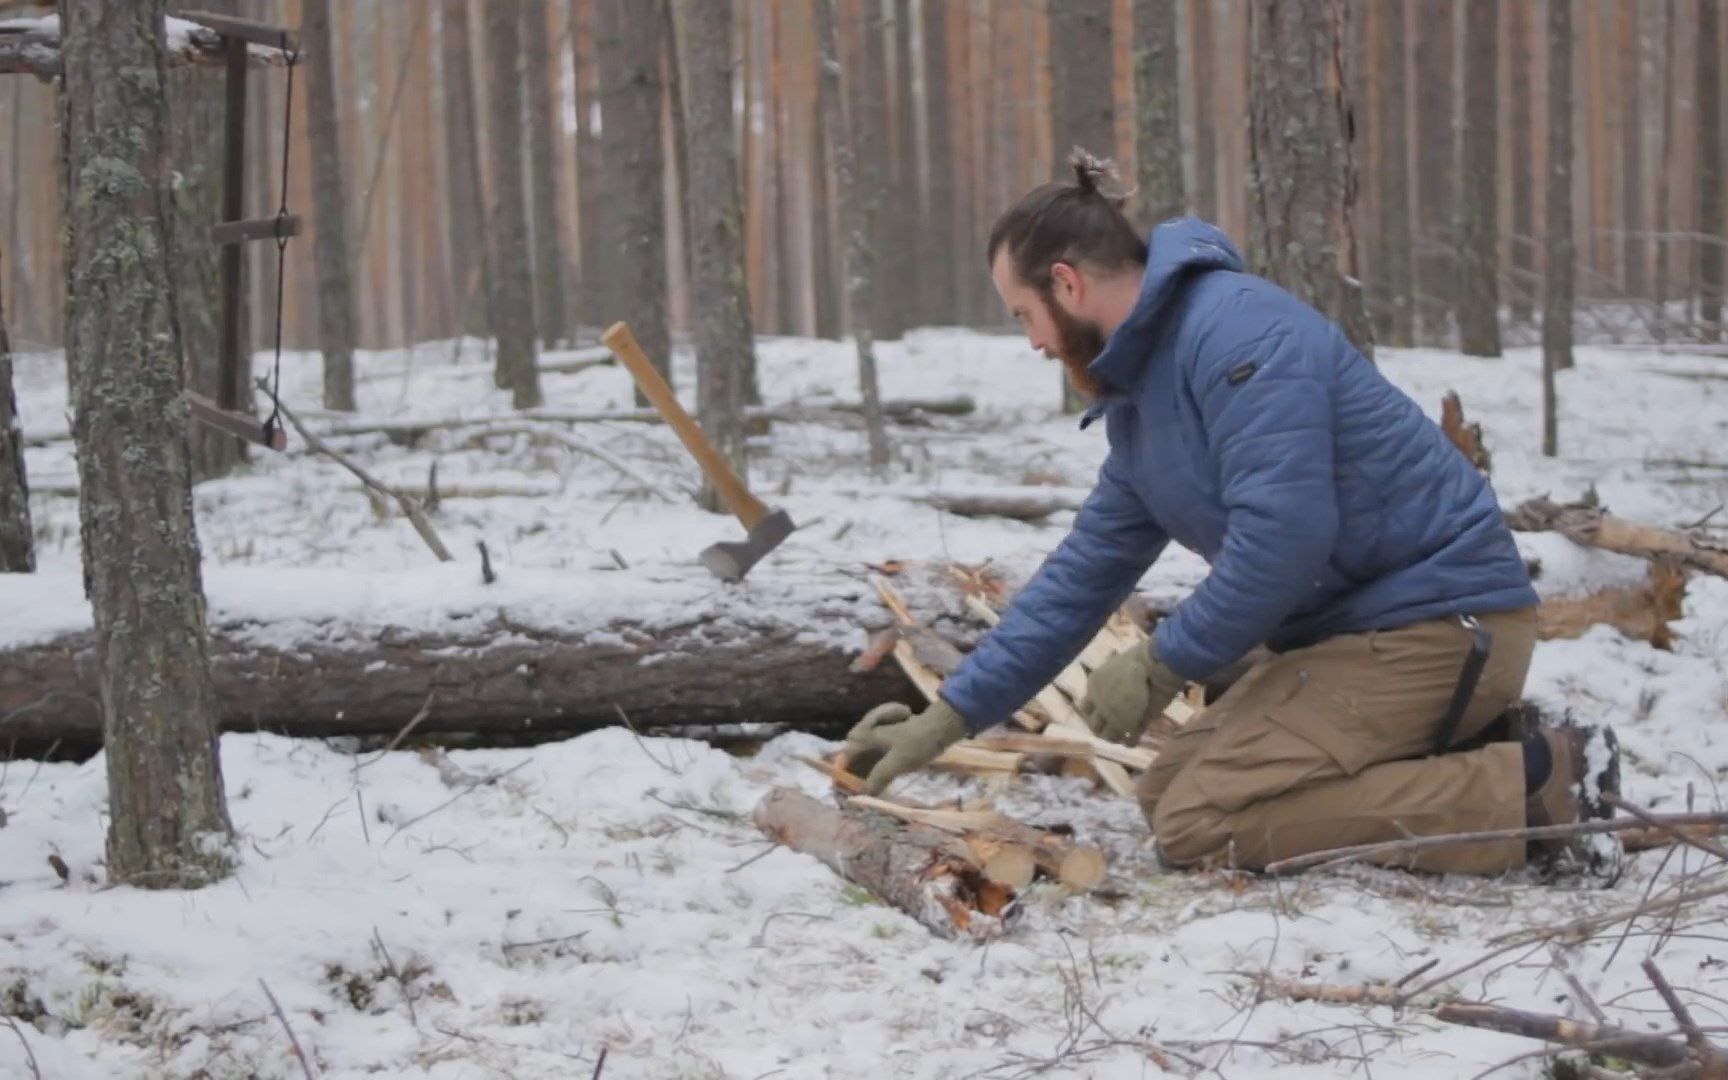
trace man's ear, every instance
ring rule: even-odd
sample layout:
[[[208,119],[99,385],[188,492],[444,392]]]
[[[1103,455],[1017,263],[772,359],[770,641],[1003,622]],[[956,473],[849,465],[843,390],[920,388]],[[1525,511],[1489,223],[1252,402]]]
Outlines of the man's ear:
[[[1083,282],[1074,265],[1059,261],[1052,265],[1052,281],[1057,290],[1071,302],[1077,302],[1082,290]]]

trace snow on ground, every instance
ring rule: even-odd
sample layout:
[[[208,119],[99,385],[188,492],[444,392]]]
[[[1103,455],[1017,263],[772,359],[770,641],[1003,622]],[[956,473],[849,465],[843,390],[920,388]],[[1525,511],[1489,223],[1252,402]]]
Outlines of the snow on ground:
[[[1274,883],[1157,871],[1136,808],[1063,779],[1024,779],[1003,806],[1030,819],[1069,822],[1112,853],[1112,893],[1073,899],[1035,890],[1011,935],[985,948],[941,942],[804,857],[766,847],[746,815],[771,785],[820,786],[792,757],[827,746],[809,735],[784,735],[748,759],[692,742],[605,731],[529,749],[358,757],[333,743],[230,734],[221,749],[242,864],[234,879],[193,894],[102,887],[103,764],[9,762],[0,776],[0,1013],[17,1019],[0,1037],[0,1076],[30,1076],[26,1045],[44,1076],[301,1077],[265,985],[321,1076],[586,1077],[606,1047],[605,1077],[1138,1077],[1208,1067],[1223,1075],[1469,1077],[1536,1047],[1525,1040],[1444,1026],[1421,1013],[1253,1000],[1247,976],[1260,972],[1342,983],[1396,979],[1434,959],[1438,975],[1487,953],[1494,935],[1637,901],[1645,889],[1701,865],[1696,855],[1641,855],[1615,890],[1357,872]],[[798,618],[818,570],[895,558],[985,561],[1022,575],[1060,538],[1070,514],[1036,525],[952,517],[904,495],[1040,484],[1084,491],[1102,455],[1102,433],[1055,414],[1057,372],[1016,339],[930,329],[879,347],[887,397],[972,395],[979,414],[894,429],[895,465],[886,490],[865,476],[863,432],[838,425],[780,424],[757,444],[751,482],[804,526],[739,589],[718,588],[694,562],[699,549],[738,530],[681,498],[695,471],[664,428],[637,424],[584,425],[574,430],[631,461],[679,501],[650,500],[599,460],[517,437],[469,438],[509,410],[472,341],[454,363],[452,342],[359,356],[366,417],[462,417],[476,424],[403,449],[376,435],[339,441],[381,476],[421,490],[434,458],[446,496],[436,524],[459,561],[440,567],[399,515],[379,516],[346,472],[295,447],[195,490],[212,618],[270,638],[371,636],[386,626],[429,626],[488,608],[543,622],[599,629],[618,616],[671,619],[692,606]],[[1669,525],[1696,521],[1728,498],[1728,383],[1718,360],[1590,348],[1560,379],[1562,457],[1540,457],[1538,356],[1526,348],[1494,362],[1437,351],[1382,351],[1382,368],[1431,412],[1452,388],[1486,429],[1503,503],[1546,492],[1570,500],[1591,484],[1618,514]],[[1694,579],[1675,652],[1660,652],[1605,629],[1539,647],[1530,690],[1618,726],[1628,754],[1627,794],[1647,805],[1716,807],[1728,766],[1728,581]],[[1724,912],[1707,901],[1687,922],[1568,949],[1569,966],[1621,1023],[1667,1025],[1637,965],[1651,949],[1707,1025],[1725,1023],[1728,942],[1715,928]],[[87,625],[77,550],[70,443],[29,449],[42,572],[0,581],[0,644],[36,641]],[[856,398],[854,354],[838,343],[777,339],[761,343],[762,390],[770,403]],[[1542,946],[1511,952],[1447,985],[1462,996],[1581,1016]],[[1541,535],[1519,537],[1549,595],[1642,578],[1642,564]],[[65,432],[65,387],[57,354],[18,358],[19,404],[28,435]],[[628,375],[596,368],[544,377],[550,409],[629,407]],[[317,357],[285,358],[284,398],[319,426]],[[1173,550],[1142,583],[1154,600],[1178,599],[1205,568]],[[919,776],[909,795],[975,793],[968,782]],[[482,586],[474,541],[486,540],[501,580]],[[817,630],[851,646],[863,638],[840,623]],[[690,399],[689,357],[680,354],[677,387]],[[1534,1058],[1499,1075],[1538,1075]]]

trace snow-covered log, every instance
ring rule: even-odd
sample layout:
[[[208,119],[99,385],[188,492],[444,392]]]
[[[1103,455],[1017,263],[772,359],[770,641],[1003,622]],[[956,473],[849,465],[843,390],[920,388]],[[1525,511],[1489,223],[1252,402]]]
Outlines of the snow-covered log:
[[[1702,536],[1616,517],[1600,507],[1584,503],[1559,505],[1544,496],[1525,501],[1506,515],[1510,528],[1520,531],[1557,531],[1575,543],[1630,555],[1673,558],[1688,566],[1728,577],[1728,547]]]
[[[673,627],[614,623],[598,631],[562,631],[522,625],[500,615],[491,624],[448,633],[386,629],[362,647],[309,630],[304,640],[259,645],[254,625],[212,625],[211,656],[225,730],[272,730],[307,736],[395,734],[433,695],[428,717],[415,729],[512,735],[583,730],[628,721],[639,729],[752,722],[842,728],[882,701],[919,701],[910,683],[891,665],[866,673],[850,673],[851,652],[781,620],[696,617]],[[96,744],[102,732],[92,635],[84,632],[0,651],[0,738]]]
[[[59,18],[56,14],[39,18],[0,20],[0,74],[28,73],[46,81],[57,77],[61,71]],[[222,36],[215,31],[186,20],[170,16],[167,20],[164,59],[169,66],[199,65],[218,66],[226,62],[226,51]],[[248,48],[248,65],[253,68],[286,66],[291,58],[284,50],[251,44]]]

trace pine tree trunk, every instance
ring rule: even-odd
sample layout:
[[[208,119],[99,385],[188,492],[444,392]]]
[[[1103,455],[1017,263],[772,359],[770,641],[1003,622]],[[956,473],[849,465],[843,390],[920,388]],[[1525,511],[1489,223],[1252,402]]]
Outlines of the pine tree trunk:
[[[1646,295],[1648,285],[1645,267],[1646,239],[1642,222],[1643,188],[1641,172],[1643,125],[1640,107],[1642,54],[1638,5],[1621,5],[1615,10],[1620,26],[1619,42],[1621,69],[1617,92],[1622,141],[1620,189],[1622,288],[1628,300]]]
[[[853,328],[858,350],[860,387],[869,442],[869,463],[880,474],[890,461],[881,405],[874,354],[871,321],[866,314],[872,310],[874,264],[871,246],[871,200],[861,192],[852,132],[840,101],[841,68],[837,46],[835,0],[818,0],[817,9],[823,125],[832,144],[839,200],[847,246],[845,265],[849,308],[854,313]]]
[[[1353,210],[1355,183],[1341,64],[1346,14],[1344,0],[1267,0],[1250,8],[1251,72],[1249,207],[1251,242],[1256,269],[1330,318],[1365,356],[1372,357],[1373,339],[1354,263]]]
[[[1406,122],[1405,16],[1403,0],[1396,0],[1374,10],[1374,35],[1372,44],[1381,78],[1376,126],[1379,160],[1378,214],[1382,263],[1373,274],[1378,301],[1377,337],[1398,348],[1414,346],[1414,309],[1412,261],[1413,236]]]
[[[1466,0],[1464,54],[1464,114],[1460,142],[1458,221],[1458,310],[1460,350],[1467,355],[1494,357],[1501,354],[1498,320],[1497,212],[1498,10],[1496,0]]]
[[[1669,230],[1672,185],[1671,166],[1673,157],[1674,95],[1679,82],[1674,70],[1679,60],[1676,45],[1676,4],[1663,5],[1662,16],[1664,26],[1660,84],[1662,88],[1660,134],[1657,167],[1657,189],[1654,227],[1658,234],[1655,244],[1655,265],[1653,291],[1655,306],[1654,336],[1658,342],[1667,340],[1671,246],[1665,238]]]
[[[733,88],[730,51],[732,14],[730,5],[709,0],[676,0],[675,9],[679,66],[683,83],[687,152],[693,274],[692,330],[696,349],[699,423],[739,476],[748,476],[744,421],[745,387],[753,356],[753,337],[742,241],[743,222],[733,115]],[[714,490],[705,481],[702,502],[711,512],[725,509]]]
[[[524,43],[531,165],[532,211],[535,281],[537,288],[536,318],[540,341],[548,349],[571,338],[567,316],[566,274],[560,192],[561,156],[558,151],[562,115],[558,103],[549,20],[549,0],[535,0],[524,7],[527,30]]]
[[[1698,11],[1695,109],[1699,158],[1698,177],[1699,209],[1698,275],[1700,286],[1700,328],[1704,341],[1721,341],[1724,294],[1724,242],[1728,237],[1724,230],[1724,186],[1722,105],[1720,87],[1720,0],[1700,0]]]
[[[471,28],[467,0],[444,0],[440,30],[443,67],[440,76],[444,97],[444,138],[448,186],[447,221],[457,317],[466,333],[484,335],[491,322],[486,308],[491,292],[490,246],[487,239],[488,219],[483,205],[474,85],[470,55]]]
[[[1219,212],[1217,193],[1217,151],[1215,103],[1217,98],[1218,61],[1215,40],[1215,20],[1213,0],[1189,0],[1188,12],[1192,26],[1193,54],[1190,67],[1194,74],[1194,141],[1195,211],[1205,220],[1217,222]]]
[[[612,225],[602,252],[605,263],[597,272],[616,279],[606,298],[611,305],[601,322],[627,321],[645,353],[663,375],[671,376],[665,214],[665,172],[661,118],[660,40],[664,23],[630,0],[598,0],[599,20],[598,48],[603,114],[601,167],[605,175],[602,214]],[[647,399],[637,390],[637,405],[647,405]]]
[[[215,696],[209,669],[197,539],[194,525],[178,330],[173,298],[168,119],[163,51],[164,0],[62,0],[63,51],[62,120],[68,248],[67,349],[76,382],[74,433],[80,483],[83,565],[94,621],[106,737],[110,819],[106,866],[111,880],[152,887],[192,887],[223,877],[229,871],[231,838],[217,753]]]
[[[1413,13],[1418,14],[1415,83],[1421,89],[1417,97],[1417,173],[1419,229],[1413,267],[1425,343],[1442,344],[1449,339],[1456,299],[1457,270],[1455,213],[1457,204],[1456,56],[1455,0],[1416,0]]]
[[[171,71],[167,79],[172,123],[169,134],[171,160],[178,179],[170,190],[176,218],[171,235],[176,250],[170,264],[175,274],[174,294],[188,388],[218,402],[222,399],[219,329],[219,267],[221,248],[209,241],[209,229],[222,219],[224,83],[221,73],[203,68],[182,68]],[[245,442],[199,423],[189,431],[194,478],[203,479],[227,475],[248,456]],[[271,182],[254,161],[246,161],[247,187]],[[214,0],[201,8],[221,14],[239,14],[233,0]],[[249,412],[252,395],[246,371],[242,371],[238,399]],[[242,355],[248,355],[247,336],[243,334]]]
[[[309,124],[308,137],[312,153],[315,249],[318,283],[319,340],[324,360],[323,399],[325,408],[340,411],[356,410],[353,359],[355,336],[353,298],[350,277],[343,162],[329,0],[303,0],[303,30],[310,59],[307,65]]]
[[[923,322],[928,325],[955,325],[959,320],[958,299],[953,268],[960,255],[951,249],[949,225],[957,189],[950,98],[954,91],[951,85],[947,19],[950,5],[926,1],[921,4],[923,59],[926,91],[923,104],[926,118],[928,186],[921,210],[919,272],[920,292],[925,303]]]
[[[1570,2],[1552,2],[1548,4],[1548,124],[1545,258],[1546,264],[1542,330],[1544,397],[1543,453],[1548,456],[1557,455],[1557,404],[1555,392],[1556,371],[1572,366],[1573,281],[1574,272],[1572,160],[1573,87],[1572,70],[1573,36]]]
[[[1515,0],[1508,6],[1511,18],[1510,99],[1511,209],[1510,234],[1512,271],[1508,288],[1511,320],[1525,325],[1532,321],[1535,292],[1535,258],[1537,229],[1533,210],[1534,180],[1533,176],[1534,142],[1532,130],[1532,57],[1534,34],[1532,6],[1519,0]]]
[[[1176,5],[1168,0],[1135,0],[1132,15],[1135,124],[1138,199],[1141,223],[1147,225],[1183,214],[1186,207],[1182,160],[1180,66],[1178,60],[1178,22]]]
[[[913,80],[913,50],[914,9],[911,0],[892,0],[896,64],[894,84],[895,170],[890,192],[889,215],[894,227],[888,241],[886,275],[896,306],[901,332],[921,321],[916,269],[918,206],[918,186],[915,90]]]
[[[595,45],[599,35],[595,0],[570,0],[571,49],[574,77],[576,121],[577,245],[578,249],[576,323],[580,324],[592,313],[604,312],[610,306],[605,303],[605,283],[610,277],[599,270],[606,233],[601,198],[604,183],[600,136],[595,132],[594,119],[599,107],[599,65]],[[588,321],[599,322],[605,316],[597,314]]]
[[[492,221],[494,288],[490,304],[497,342],[497,382],[511,388],[514,408],[531,408],[543,403],[536,360],[533,264],[535,256],[528,239],[523,170],[523,113],[521,61],[522,7],[508,3],[493,3],[487,7],[490,83],[490,148],[496,176]]]
[[[860,5],[861,69],[852,70],[857,77],[844,80],[852,106],[852,138],[858,194],[866,201],[865,212],[873,260],[884,272],[889,269],[894,230],[889,211],[891,200],[891,171],[889,167],[889,114],[882,0],[866,0]],[[879,273],[870,291],[870,308],[854,314],[855,320],[870,319],[873,340],[894,340],[903,336],[905,320],[888,279]]]
[[[35,569],[33,534],[28,497],[29,493],[23,450],[22,432],[18,416],[13,384],[13,367],[3,305],[0,303],[0,573],[28,573]]]
[[[1075,146],[1101,159],[1113,159],[1115,148],[1113,81],[1114,75],[1111,36],[1111,0],[1054,0],[1049,9],[1053,173],[1056,180],[1071,181],[1074,173],[1068,159]],[[1087,403],[1064,374],[1061,378],[1063,410],[1070,413],[1081,412]]]

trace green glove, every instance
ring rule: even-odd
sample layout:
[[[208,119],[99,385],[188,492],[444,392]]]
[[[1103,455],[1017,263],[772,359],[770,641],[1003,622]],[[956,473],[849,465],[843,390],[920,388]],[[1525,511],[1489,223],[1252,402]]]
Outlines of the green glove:
[[[1158,658],[1155,644],[1119,651],[1091,674],[1081,711],[1094,732],[1107,740],[1126,745],[1135,745],[1154,716],[1159,715],[1184,688],[1186,682]]]
[[[868,793],[878,795],[898,776],[926,765],[967,734],[962,716],[939,698],[922,712],[915,714],[904,704],[890,703],[871,709],[847,735],[851,771],[865,777]]]

